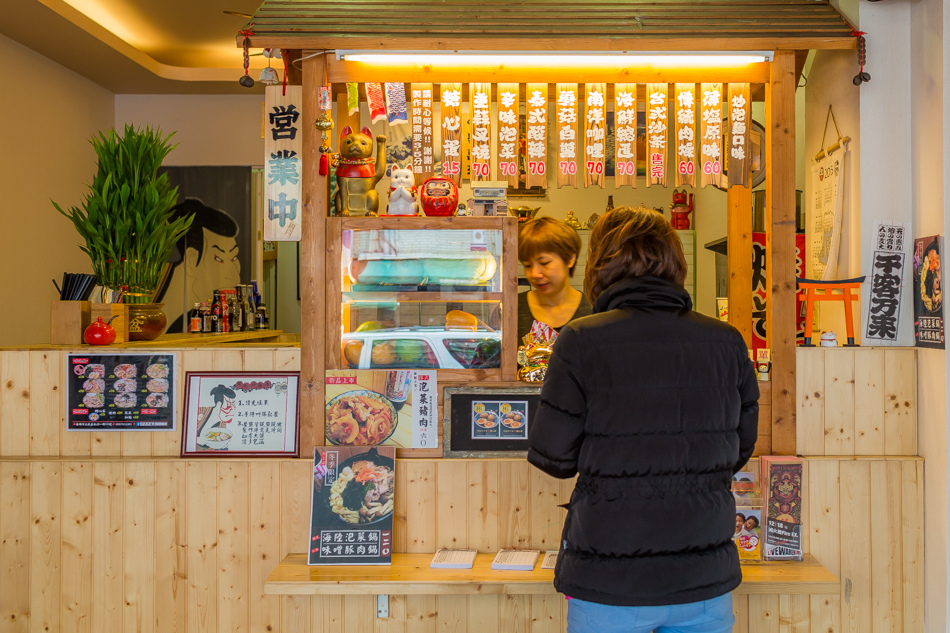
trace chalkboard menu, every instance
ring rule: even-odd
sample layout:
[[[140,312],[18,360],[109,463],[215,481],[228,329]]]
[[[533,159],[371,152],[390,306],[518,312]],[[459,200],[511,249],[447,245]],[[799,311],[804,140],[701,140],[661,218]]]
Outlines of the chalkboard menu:
[[[113,355],[67,354],[67,430],[88,431],[121,430],[126,431],[155,431],[175,429],[175,386],[176,354],[119,354]]]

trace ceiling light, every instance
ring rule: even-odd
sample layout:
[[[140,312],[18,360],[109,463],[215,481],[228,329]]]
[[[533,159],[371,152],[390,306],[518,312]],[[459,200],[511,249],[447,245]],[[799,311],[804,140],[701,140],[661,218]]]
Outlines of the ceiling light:
[[[772,61],[774,51],[698,52],[586,52],[540,54],[521,51],[456,51],[451,53],[414,51],[394,51],[383,53],[367,50],[336,51],[337,60],[375,65],[477,66],[530,67],[581,67],[600,68],[623,67],[732,67]]]

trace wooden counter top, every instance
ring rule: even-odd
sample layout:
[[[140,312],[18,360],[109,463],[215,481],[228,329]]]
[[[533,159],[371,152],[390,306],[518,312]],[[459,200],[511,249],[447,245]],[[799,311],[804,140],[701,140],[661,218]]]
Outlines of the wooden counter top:
[[[296,595],[377,595],[496,594],[521,595],[556,594],[553,584],[554,571],[540,569],[540,560],[532,572],[490,570],[495,553],[479,553],[471,570],[429,568],[433,554],[394,554],[392,566],[307,566],[305,554],[289,554],[265,580],[265,594]],[[836,595],[840,592],[840,581],[812,556],[807,554],[804,561],[756,562],[742,564],[743,582],[734,594],[799,594]]]
[[[278,344],[283,334],[282,330],[258,330],[254,331],[233,332],[220,334],[216,333],[179,333],[165,334],[152,341],[134,341],[102,346],[80,345],[63,345],[43,344],[15,346],[0,348],[4,350],[63,349],[90,351],[136,348],[154,349],[159,348],[184,348],[205,347],[244,343],[250,344],[257,343]],[[299,346],[299,342],[286,342],[287,346]]]

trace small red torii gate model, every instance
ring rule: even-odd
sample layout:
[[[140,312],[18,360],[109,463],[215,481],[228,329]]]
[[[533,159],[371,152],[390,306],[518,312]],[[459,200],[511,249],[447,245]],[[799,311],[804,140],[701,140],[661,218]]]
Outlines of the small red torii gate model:
[[[852,295],[852,290],[857,290],[866,277],[862,276],[857,278],[825,281],[800,278],[796,278],[798,289],[806,291],[805,306],[804,341],[803,346],[812,347],[814,301],[842,301],[844,305],[847,339],[846,347],[856,346],[855,341],[852,307],[853,301],[860,297]],[[841,294],[834,294],[835,290],[840,290]]]

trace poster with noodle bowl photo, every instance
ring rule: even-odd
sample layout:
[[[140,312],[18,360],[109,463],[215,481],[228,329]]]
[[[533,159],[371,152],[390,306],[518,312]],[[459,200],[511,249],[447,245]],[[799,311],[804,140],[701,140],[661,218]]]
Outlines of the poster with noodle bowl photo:
[[[310,541],[308,559],[309,565],[391,565],[393,520],[395,489],[395,446],[359,447],[326,446],[314,448],[314,459]]]

